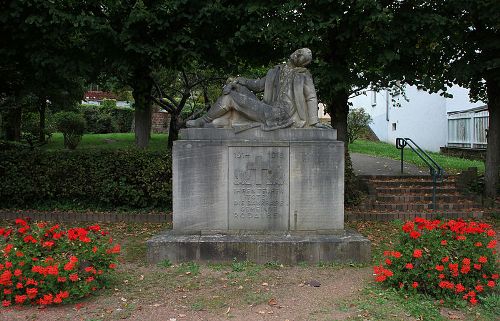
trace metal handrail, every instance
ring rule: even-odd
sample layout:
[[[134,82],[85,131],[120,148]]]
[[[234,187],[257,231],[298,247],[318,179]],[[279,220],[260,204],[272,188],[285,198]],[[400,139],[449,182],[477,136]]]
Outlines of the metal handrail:
[[[443,168],[428,154],[410,138],[396,138],[396,148],[401,150],[401,174],[403,174],[404,168],[404,149],[406,146],[410,147],[415,154],[426,163],[429,168],[433,180],[432,209],[435,210],[436,208],[436,185],[438,179],[442,179],[445,172]]]

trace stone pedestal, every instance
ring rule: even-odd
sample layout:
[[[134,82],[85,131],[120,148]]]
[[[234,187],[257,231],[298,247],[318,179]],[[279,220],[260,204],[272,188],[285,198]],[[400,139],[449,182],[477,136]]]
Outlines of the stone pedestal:
[[[148,241],[148,257],[150,261],[160,261],[167,258],[173,262],[188,260],[229,261],[236,257],[259,262],[277,260],[283,263],[329,261],[369,261],[369,241],[352,232],[344,232],[344,144],[336,140],[336,130],[306,129],[283,129],[267,132],[256,128],[237,133],[233,129],[195,128],[181,130],[180,139],[173,144],[173,230]]]

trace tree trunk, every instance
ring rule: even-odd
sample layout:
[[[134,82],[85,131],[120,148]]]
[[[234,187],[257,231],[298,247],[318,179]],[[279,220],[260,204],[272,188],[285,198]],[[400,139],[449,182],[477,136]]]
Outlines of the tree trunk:
[[[3,121],[5,125],[5,137],[7,141],[20,141],[21,137],[21,128],[22,112],[21,107],[16,106],[9,108]]]
[[[168,149],[172,149],[173,145],[173,142],[178,139],[179,132],[178,123],[179,115],[175,113],[176,114],[172,113],[170,116],[169,134],[168,137]]]
[[[485,168],[485,196],[491,198],[495,198],[499,181],[500,142],[500,84],[496,81],[494,77],[486,77],[489,118],[489,126],[487,138],[487,146]]]
[[[332,127],[337,130],[337,139],[344,142],[347,150],[347,132],[348,128],[347,123],[347,117],[349,112],[348,97],[348,93],[344,90],[345,91],[340,91],[335,94],[330,105],[330,109],[331,123]]]
[[[132,85],[133,91],[135,114],[135,142],[137,147],[141,148],[145,148],[148,146],[151,132],[151,122],[152,110],[151,91],[153,83],[148,73],[143,72],[136,74],[134,81],[136,82]]]
[[[39,117],[39,135],[38,139],[39,143],[45,143],[45,138],[46,118],[46,108],[47,104],[46,100],[42,100],[44,101],[41,101],[38,107]]]

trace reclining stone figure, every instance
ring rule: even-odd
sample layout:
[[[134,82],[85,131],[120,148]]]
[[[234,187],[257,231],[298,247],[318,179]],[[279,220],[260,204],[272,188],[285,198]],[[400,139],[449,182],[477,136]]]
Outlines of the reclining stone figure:
[[[301,48],[291,54],[289,61],[285,64],[278,65],[269,71],[265,77],[258,79],[249,79],[238,77],[223,88],[223,93],[204,116],[187,122],[187,127],[231,127],[235,128],[242,127],[243,129],[261,126],[262,130],[268,131],[282,128],[293,127],[302,128],[306,127],[325,128],[331,128],[320,123],[318,117],[318,105],[316,93],[311,74],[305,67],[311,62],[312,58],[311,50],[307,48]],[[262,101],[254,93],[264,92]]]

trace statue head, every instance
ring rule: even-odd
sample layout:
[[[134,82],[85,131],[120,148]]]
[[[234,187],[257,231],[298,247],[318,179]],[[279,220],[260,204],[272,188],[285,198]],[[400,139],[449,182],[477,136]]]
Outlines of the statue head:
[[[310,49],[308,48],[301,48],[292,53],[290,57],[290,60],[295,67],[304,67],[308,65],[312,60],[312,53]]]

